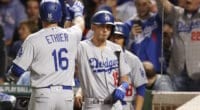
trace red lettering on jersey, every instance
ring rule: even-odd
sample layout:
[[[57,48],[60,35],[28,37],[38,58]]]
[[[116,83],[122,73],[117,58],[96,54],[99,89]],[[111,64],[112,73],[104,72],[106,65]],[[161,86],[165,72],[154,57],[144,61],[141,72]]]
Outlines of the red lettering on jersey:
[[[133,94],[133,85],[131,84],[129,84],[129,86],[126,92],[126,96],[132,96]]]
[[[114,84],[116,86],[118,86],[119,80],[118,79],[119,75],[117,71],[115,71],[113,72]]]
[[[192,32],[191,35],[191,40],[194,41],[200,41],[200,32],[198,31],[194,32]]]

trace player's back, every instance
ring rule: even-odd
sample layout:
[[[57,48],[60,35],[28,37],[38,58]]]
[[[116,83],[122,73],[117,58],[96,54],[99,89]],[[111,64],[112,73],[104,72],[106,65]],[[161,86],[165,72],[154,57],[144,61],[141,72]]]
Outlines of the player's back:
[[[31,35],[28,39],[27,42],[29,42],[33,47],[33,60],[30,67],[31,69],[31,76],[32,86],[35,87],[43,87],[51,85],[73,85],[74,68],[75,64],[75,57],[77,50],[77,46],[81,38],[81,30],[80,33],[78,29],[75,25],[73,28],[65,29],[63,29],[59,27],[55,27],[45,28],[36,33]]]

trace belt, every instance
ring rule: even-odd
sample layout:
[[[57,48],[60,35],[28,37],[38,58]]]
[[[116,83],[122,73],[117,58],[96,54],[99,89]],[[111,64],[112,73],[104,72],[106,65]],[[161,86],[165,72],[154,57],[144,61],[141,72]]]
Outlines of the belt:
[[[85,103],[92,104],[114,104],[112,100],[107,100],[94,98],[85,98],[84,102],[85,100]]]
[[[36,89],[49,88],[49,89],[53,87],[58,87],[63,89],[64,90],[72,90],[72,86],[59,85],[50,85],[46,87],[39,87],[34,89]]]

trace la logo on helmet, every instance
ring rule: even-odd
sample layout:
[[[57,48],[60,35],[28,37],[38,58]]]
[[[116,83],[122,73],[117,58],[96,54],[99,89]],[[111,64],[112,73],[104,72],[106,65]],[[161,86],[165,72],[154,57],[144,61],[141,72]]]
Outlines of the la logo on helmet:
[[[106,13],[105,14],[105,20],[108,21],[111,19],[109,15]]]
[[[50,22],[53,18],[52,13],[48,13],[48,19]]]

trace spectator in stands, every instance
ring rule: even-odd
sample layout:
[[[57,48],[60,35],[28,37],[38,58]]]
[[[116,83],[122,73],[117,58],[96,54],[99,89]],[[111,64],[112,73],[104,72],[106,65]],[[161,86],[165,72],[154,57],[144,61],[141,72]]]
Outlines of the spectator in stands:
[[[37,0],[27,0],[26,5],[26,9],[28,10],[26,10],[28,17],[28,19],[34,21],[37,25],[38,23],[39,28],[41,29],[42,28],[42,24],[40,19],[39,16],[39,1]]]
[[[117,18],[124,22],[128,20],[132,17],[137,15],[136,7],[135,6],[135,2],[134,1],[136,0],[115,0],[117,1],[117,5],[116,10],[117,11],[116,18]],[[106,0],[108,1],[110,0]]]
[[[29,17],[26,19],[34,21],[38,26],[40,30],[42,28],[42,24],[40,19],[39,16],[39,1],[37,0],[26,0],[28,1],[24,2],[25,4],[27,17]],[[14,32],[13,41],[14,42],[20,39],[19,37],[18,28],[19,27],[16,27]]]
[[[155,72],[154,67],[152,63],[147,61],[144,61],[143,64],[144,68],[146,72],[146,75],[148,79],[148,84],[147,82],[146,88],[150,90],[163,91],[174,91],[173,83],[172,82],[169,76],[168,75],[164,75],[158,74]]]
[[[164,5],[164,9],[166,14],[170,19],[169,21],[173,28],[173,43],[172,48],[171,57],[169,65],[168,72],[173,76],[173,80],[175,84],[178,91],[200,91],[200,56],[200,39],[199,35],[200,27],[200,0],[186,0],[182,1],[185,2],[185,6],[183,8],[179,7],[176,7],[167,0],[157,0],[158,6],[161,6],[159,9],[163,8]]]
[[[169,0],[172,4],[182,7],[184,7],[185,3],[186,3],[185,0]]]
[[[5,44],[6,46],[10,46],[12,42],[13,36],[14,31],[17,26],[18,26],[20,22],[26,19],[27,19],[27,15],[26,15],[24,6],[23,6],[19,0],[0,0],[0,24],[2,24],[4,31],[5,34],[3,40],[4,38]]]
[[[177,5],[184,8],[186,4],[185,0],[178,0],[178,4]]]
[[[14,42],[10,50],[11,50],[9,56],[13,58],[15,58],[17,54],[19,49],[21,46],[23,42],[27,37],[29,35],[32,33],[36,32],[38,29],[38,28],[37,24],[33,21],[29,20],[24,20],[26,21],[22,21],[19,26],[18,31],[20,40]]]
[[[163,50],[165,61],[166,67],[170,66],[169,65],[169,63],[171,52],[173,40],[172,39],[172,35],[173,31],[172,26],[171,24],[166,22],[163,27]]]
[[[130,20],[126,22],[127,26],[128,26],[130,31],[131,31],[130,46],[130,50],[137,56],[139,57],[141,61],[149,61],[154,64],[155,70],[158,73],[162,72],[161,71],[161,64],[159,61],[159,59],[161,56],[162,31],[162,24],[160,15],[156,13],[152,13],[151,11],[152,5],[150,0],[135,0],[136,7],[137,11],[138,14]],[[133,39],[133,43],[131,40],[131,39]]]

